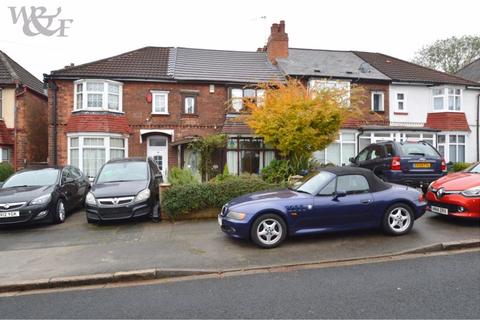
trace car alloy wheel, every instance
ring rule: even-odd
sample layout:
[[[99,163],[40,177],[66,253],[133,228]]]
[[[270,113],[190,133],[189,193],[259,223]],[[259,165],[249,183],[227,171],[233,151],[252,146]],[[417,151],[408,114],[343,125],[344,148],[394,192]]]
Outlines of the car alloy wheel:
[[[272,248],[277,246],[285,239],[286,235],[286,226],[283,220],[278,216],[274,214],[265,214],[256,219],[253,225],[252,230],[252,240],[258,245],[264,248]]]
[[[384,219],[384,228],[388,232],[395,235],[399,235],[407,233],[412,228],[413,224],[413,217],[411,211],[407,206],[398,204],[393,206],[388,209]]]
[[[58,223],[63,223],[65,220],[66,216],[66,212],[64,204],[62,200],[58,200],[56,208],[55,222]]]

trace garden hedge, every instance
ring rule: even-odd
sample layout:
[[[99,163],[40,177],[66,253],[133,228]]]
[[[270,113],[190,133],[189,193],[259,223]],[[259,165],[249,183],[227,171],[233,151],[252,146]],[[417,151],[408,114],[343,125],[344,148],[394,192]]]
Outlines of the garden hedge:
[[[279,184],[270,184],[255,176],[230,176],[220,181],[212,181],[200,184],[182,185],[173,186],[162,193],[162,208],[170,217],[174,218],[179,215],[210,208],[220,208],[226,203],[234,198],[248,193],[270,189],[280,188]]]

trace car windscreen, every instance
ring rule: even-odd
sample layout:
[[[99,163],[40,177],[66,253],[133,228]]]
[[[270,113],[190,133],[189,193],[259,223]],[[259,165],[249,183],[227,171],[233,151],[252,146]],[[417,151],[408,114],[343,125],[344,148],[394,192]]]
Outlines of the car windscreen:
[[[420,142],[416,143],[407,142],[398,144],[401,156],[416,156],[427,157],[440,158],[440,156],[438,152],[430,145],[426,143]]]
[[[138,161],[138,162],[131,161],[129,162],[119,162],[109,163],[104,166],[99,174],[96,183],[122,182],[127,181],[132,181],[147,180],[148,176],[147,168],[147,163]]]
[[[59,169],[49,168],[48,169],[36,170],[19,172],[12,176],[3,184],[2,188],[7,188],[25,186],[47,186],[55,184],[57,181],[59,173]]]
[[[480,173],[480,163],[477,163],[479,164],[473,165],[466,170],[467,172],[474,173]]]
[[[316,175],[313,176],[298,187],[293,190],[300,192],[312,194],[312,195],[317,193],[323,186],[335,177],[335,175],[329,172],[323,171],[322,171]]]

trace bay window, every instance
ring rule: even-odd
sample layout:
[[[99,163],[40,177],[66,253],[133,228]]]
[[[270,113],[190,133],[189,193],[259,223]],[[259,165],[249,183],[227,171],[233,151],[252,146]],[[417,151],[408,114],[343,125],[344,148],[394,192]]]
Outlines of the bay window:
[[[459,134],[437,134],[437,148],[441,155],[445,158],[447,162],[465,162],[465,144],[466,146],[465,139],[466,139],[465,135]]]
[[[328,147],[323,150],[314,152],[313,157],[319,162],[323,164],[331,163],[337,165],[349,164],[349,158],[355,156],[356,152],[356,140],[355,133],[351,132],[341,132],[335,141],[331,143]]]
[[[112,159],[123,158],[128,156],[127,143],[128,139],[120,135],[92,134],[80,134],[68,136],[68,163],[79,168],[89,177],[95,177],[101,166],[106,162]]]
[[[442,88],[435,88],[432,90],[433,96],[433,109],[436,111],[457,111],[461,110],[461,102],[462,90],[458,88],[448,87]]]
[[[275,150],[264,143],[263,139],[246,137],[230,137],[228,140],[226,153],[228,170],[230,174],[237,175],[243,173],[251,173],[260,174],[262,169],[270,164],[271,161],[275,159]]]
[[[122,112],[122,84],[118,82],[107,80],[79,80],[74,82],[74,110],[77,111],[83,110],[90,111],[101,111]]]

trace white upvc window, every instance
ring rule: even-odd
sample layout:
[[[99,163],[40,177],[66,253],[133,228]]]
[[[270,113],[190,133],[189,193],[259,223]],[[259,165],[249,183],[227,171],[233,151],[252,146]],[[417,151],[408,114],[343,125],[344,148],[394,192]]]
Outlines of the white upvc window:
[[[451,133],[447,134],[442,133],[437,135],[437,148],[441,155],[445,158],[447,162],[465,162],[465,148],[466,142],[465,144],[466,135],[462,134]]]
[[[87,80],[83,79],[74,82],[74,111],[79,111],[83,110],[90,111],[99,111],[122,112],[122,94],[123,84],[119,82],[108,80],[89,79]]]
[[[248,99],[254,102],[259,106],[263,106],[265,97],[265,89],[243,88],[230,88],[231,105],[234,112],[241,112],[244,107],[244,99]]]
[[[319,162],[325,164],[331,163],[337,165],[343,165],[348,164],[351,157],[355,157],[356,153],[356,147],[357,143],[356,138],[356,134],[353,132],[341,132],[337,137],[337,139],[333,142],[326,148],[323,150],[314,152],[313,157]]]
[[[339,80],[317,79],[311,79],[308,83],[308,87],[310,91],[318,91],[331,89],[335,89],[344,91],[344,95],[341,99],[343,104],[346,106],[350,106],[351,85],[350,81],[344,80]]]
[[[373,91],[371,94],[371,107],[372,111],[379,112],[384,111],[384,92],[380,91]]]
[[[152,96],[152,114],[169,114],[168,107],[168,96],[169,92],[167,91],[156,91],[152,90],[151,92]]]
[[[103,164],[112,159],[123,158],[128,156],[128,139],[120,134],[88,133],[80,133],[76,134],[68,135],[68,164],[78,167],[89,177],[95,177]]]
[[[4,147],[0,148],[0,162],[5,162],[12,163],[12,154],[13,149],[8,147]]]
[[[194,114],[196,113],[195,108],[195,97],[191,96],[186,96],[184,99],[184,106],[185,108],[184,113],[187,114]]]
[[[405,112],[406,110],[406,97],[405,93],[401,92],[397,92],[395,95],[396,100],[395,103],[395,108],[397,112]]]
[[[438,87],[432,89],[433,101],[433,107],[434,111],[460,111],[462,102],[462,89],[453,87]]]

